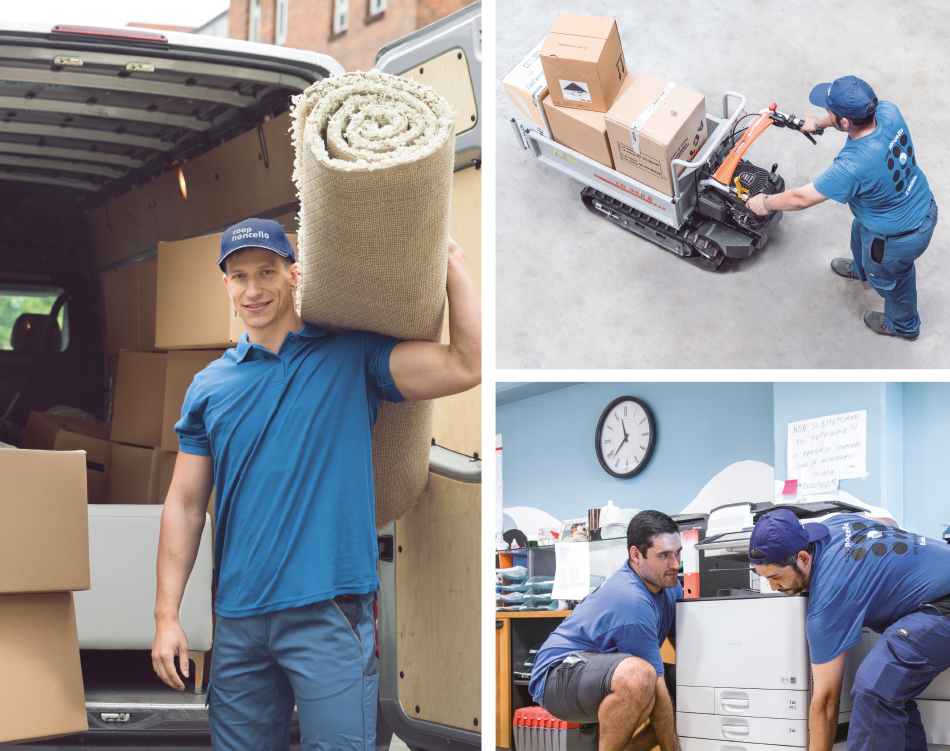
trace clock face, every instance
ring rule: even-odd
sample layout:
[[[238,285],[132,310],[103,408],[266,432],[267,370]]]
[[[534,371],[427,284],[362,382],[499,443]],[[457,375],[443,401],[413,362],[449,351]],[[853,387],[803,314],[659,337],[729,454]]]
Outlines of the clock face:
[[[612,402],[604,411],[599,421],[595,437],[595,449],[602,467],[610,474],[617,477],[625,478],[634,476],[644,469],[652,456],[656,439],[656,423],[652,412],[645,403],[634,397],[620,397]]]

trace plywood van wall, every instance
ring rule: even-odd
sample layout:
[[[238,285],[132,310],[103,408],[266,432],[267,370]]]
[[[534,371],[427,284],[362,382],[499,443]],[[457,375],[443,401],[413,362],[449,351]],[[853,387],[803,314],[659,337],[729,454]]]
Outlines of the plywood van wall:
[[[285,113],[261,125],[267,157],[257,129],[251,130],[180,166],[187,191],[187,200],[183,197],[177,167],[91,211],[87,217],[87,228],[98,266],[102,267],[154,249],[160,241],[175,241],[221,229],[242,219],[268,211],[296,200],[296,192],[292,180],[294,151],[289,132],[290,115]]]

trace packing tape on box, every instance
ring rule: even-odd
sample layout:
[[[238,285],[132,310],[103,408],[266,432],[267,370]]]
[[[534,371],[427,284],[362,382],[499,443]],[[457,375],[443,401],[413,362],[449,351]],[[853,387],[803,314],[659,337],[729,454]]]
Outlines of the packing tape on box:
[[[668,82],[666,86],[660,94],[656,98],[633,123],[630,127],[631,145],[636,154],[640,155],[639,138],[638,131],[643,127],[649,117],[655,110],[666,96],[675,88],[676,84],[672,82]]]
[[[297,254],[302,274],[297,302],[303,320],[331,331],[365,330],[407,340],[441,341],[442,335],[454,161],[454,113],[450,105],[431,88],[408,79],[375,72],[351,73],[319,82],[294,99],[292,128],[296,152],[294,176],[301,204]],[[427,486],[434,402],[383,403],[373,434],[373,461],[376,496],[376,525],[381,528],[413,507]]]

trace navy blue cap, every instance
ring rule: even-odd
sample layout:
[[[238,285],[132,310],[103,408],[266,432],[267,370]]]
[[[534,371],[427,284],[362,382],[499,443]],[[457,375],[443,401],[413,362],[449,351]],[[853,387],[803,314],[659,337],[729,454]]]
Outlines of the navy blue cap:
[[[809,96],[809,100],[813,105],[828,109],[840,116],[852,119],[859,119],[873,113],[872,105],[875,101],[876,97],[870,85],[855,76],[851,75],[840,78],[831,83],[823,83],[813,88]]]
[[[295,262],[294,249],[280,224],[273,220],[250,218],[232,226],[225,231],[221,240],[221,250],[218,265],[225,272],[224,263],[225,258],[237,250],[248,248],[261,248],[272,251]]]
[[[765,514],[755,523],[750,540],[750,547],[765,555],[762,559],[749,557],[750,561],[755,564],[773,564],[795,555],[810,542],[822,539],[830,534],[828,527],[819,523],[804,524],[790,509],[778,508]]]

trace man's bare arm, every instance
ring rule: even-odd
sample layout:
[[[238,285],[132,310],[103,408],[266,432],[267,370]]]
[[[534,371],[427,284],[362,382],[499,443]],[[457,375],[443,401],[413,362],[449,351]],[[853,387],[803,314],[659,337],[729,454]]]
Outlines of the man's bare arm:
[[[767,196],[768,206],[769,211],[797,211],[812,207],[829,199],[822,194],[814,187],[813,182],[809,184],[780,193]],[[747,200],[746,206],[756,214],[762,216],[769,214],[765,207],[766,194],[760,193]]]
[[[480,294],[469,272],[461,247],[450,238],[446,289],[449,319],[449,344],[417,341],[402,341],[393,349],[390,359],[390,369],[395,385],[403,396],[411,400],[434,399],[468,390],[481,383],[481,307]]]
[[[844,652],[827,663],[811,665],[814,682],[814,691],[809,712],[810,751],[831,751],[836,735],[845,660]]]
[[[184,685],[178,676],[174,666],[174,656],[178,656],[183,675],[188,676],[189,671],[187,638],[179,622],[179,610],[185,587],[196,559],[210,494],[213,484],[213,459],[209,456],[200,456],[181,451],[178,455],[172,481],[163,507],[157,563],[157,592],[155,609],[156,631],[152,653],[153,669],[163,681],[174,688],[184,691]]]

